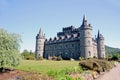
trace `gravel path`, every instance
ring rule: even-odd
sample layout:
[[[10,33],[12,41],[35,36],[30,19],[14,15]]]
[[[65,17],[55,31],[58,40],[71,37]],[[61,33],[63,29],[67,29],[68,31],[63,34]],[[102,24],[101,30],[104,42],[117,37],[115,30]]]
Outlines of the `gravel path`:
[[[98,79],[96,80],[120,80],[120,63],[117,63],[116,66],[117,67],[115,67],[108,72],[107,71],[104,75],[100,75],[102,76]]]

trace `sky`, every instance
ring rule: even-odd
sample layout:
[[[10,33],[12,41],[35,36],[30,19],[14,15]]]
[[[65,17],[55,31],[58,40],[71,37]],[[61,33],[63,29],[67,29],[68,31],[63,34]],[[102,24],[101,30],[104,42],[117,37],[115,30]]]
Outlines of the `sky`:
[[[82,23],[83,16],[86,15],[89,24],[90,23],[92,25],[93,29],[93,37],[97,34],[98,30],[98,28],[103,35],[104,35],[105,39],[105,44],[112,47],[119,48],[120,48],[120,0],[0,0],[0,28],[4,28],[5,29],[9,32],[20,34],[23,42],[21,43],[21,47],[20,51],[23,51],[24,49],[35,51],[35,44],[36,40],[35,38],[40,28],[41,28],[43,32],[44,32],[47,39],[51,38],[49,37],[53,38],[56,36],[57,32],[61,32],[63,27],[67,27],[72,25],[78,28]]]

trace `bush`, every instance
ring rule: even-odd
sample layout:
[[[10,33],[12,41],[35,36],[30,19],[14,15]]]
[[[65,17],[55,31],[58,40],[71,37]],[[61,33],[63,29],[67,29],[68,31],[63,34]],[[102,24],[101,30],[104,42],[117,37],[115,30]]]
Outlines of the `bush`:
[[[72,58],[70,58],[70,61],[76,61]]]
[[[39,56],[37,60],[43,60],[43,57],[41,56]]]
[[[58,56],[56,60],[58,61],[61,61],[62,59],[62,57],[60,56],[59,57]]]
[[[111,66],[108,61],[104,60],[100,60],[96,59],[94,60],[102,67],[102,71],[108,70],[111,69]]]
[[[79,64],[83,69],[88,70],[86,69],[90,70],[93,70],[98,72],[102,72],[106,70],[109,70],[111,67],[109,63],[107,63],[109,62],[105,60],[93,59],[88,59],[90,60],[85,60],[80,62]]]
[[[110,59],[115,61],[120,59],[119,58],[117,55],[116,55],[112,55],[114,56]]]
[[[85,59],[83,57],[79,57],[80,62],[81,61]]]
[[[102,69],[100,65],[96,62],[91,60],[86,60],[82,61],[78,64],[85,70],[89,70],[102,71]]]
[[[97,59],[96,55],[95,57],[94,55],[93,58]]]
[[[55,56],[50,59],[57,61],[61,61],[62,59],[62,57],[60,56],[57,57]]]
[[[29,54],[31,53],[27,50],[24,50],[21,54],[22,58],[26,60],[35,60],[35,54],[33,53]]]

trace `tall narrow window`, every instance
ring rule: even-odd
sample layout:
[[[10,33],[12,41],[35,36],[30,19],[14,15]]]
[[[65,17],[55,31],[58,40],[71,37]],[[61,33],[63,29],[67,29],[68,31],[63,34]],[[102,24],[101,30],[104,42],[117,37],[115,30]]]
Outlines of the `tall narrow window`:
[[[91,52],[89,50],[89,56],[91,56]]]

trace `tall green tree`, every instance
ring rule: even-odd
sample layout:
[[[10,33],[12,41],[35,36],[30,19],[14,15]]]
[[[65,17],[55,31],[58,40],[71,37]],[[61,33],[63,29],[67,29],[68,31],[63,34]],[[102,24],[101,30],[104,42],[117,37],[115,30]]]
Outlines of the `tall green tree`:
[[[21,56],[20,58],[20,53],[19,48],[20,50],[20,44],[21,40],[20,35],[14,33],[10,33],[3,29],[0,29],[0,68],[2,68],[12,66],[17,66],[20,62]]]

